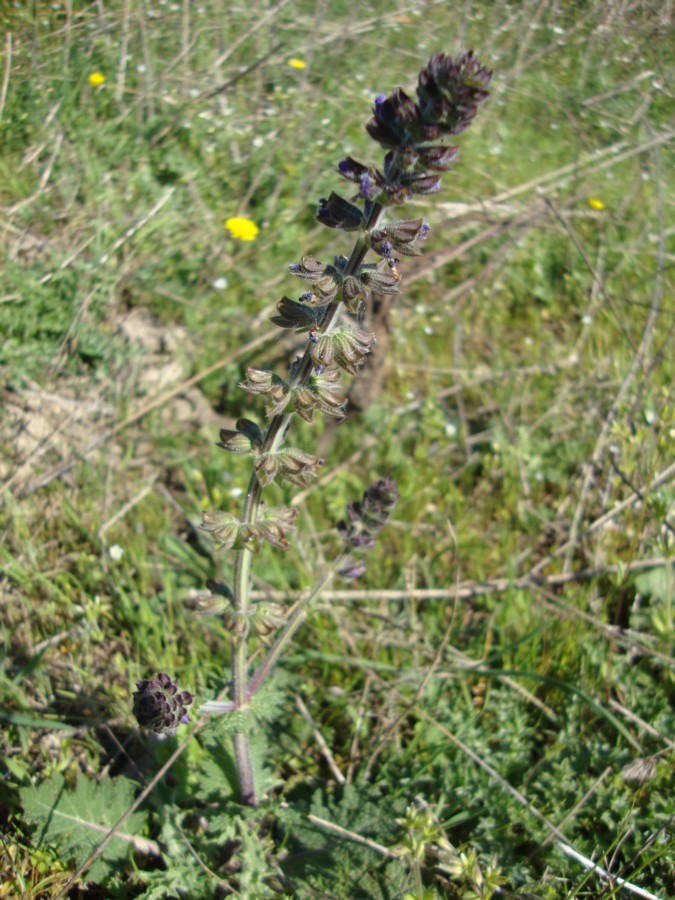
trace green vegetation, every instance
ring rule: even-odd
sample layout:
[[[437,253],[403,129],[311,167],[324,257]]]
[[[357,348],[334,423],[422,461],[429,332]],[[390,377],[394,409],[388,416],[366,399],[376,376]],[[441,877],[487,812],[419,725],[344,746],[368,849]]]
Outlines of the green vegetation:
[[[100,897],[520,897],[525,898],[675,895],[673,738],[675,696],[673,306],[673,34],[668,5],[585,2],[332,4],[138,0],[48,3],[0,3],[0,203],[2,207],[0,545],[1,672],[0,897],[79,896],[70,880],[127,809],[131,812],[79,881]],[[330,585],[255,709],[260,725],[251,737],[261,807],[238,805],[225,717],[165,739],[138,730],[130,711],[135,681],[168,671],[202,703],[215,698],[229,679],[229,642],[223,618],[203,611],[205,580],[228,575],[231,563],[197,526],[205,508],[238,513],[251,467],[215,447],[219,430],[244,415],[264,421],[263,404],[235,389],[249,365],[278,367],[295,353],[267,320],[279,298],[299,288],[285,268],[304,252],[339,252],[335,236],[315,222],[316,200],[339,187],[334,165],[346,154],[377,162],[363,126],[376,93],[409,87],[431,52],[473,47],[495,72],[490,99],[461,143],[461,159],[440,197],[418,203],[433,227],[422,258],[404,262],[405,291],[392,310],[385,386],[364,411],[319,436],[327,463],[309,488],[275,487],[274,504],[299,504],[300,518],[292,552],[264,549],[254,571],[256,597],[291,599],[314,585],[340,546],[333,525],[369,483],[391,475],[402,497],[362,580]],[[261,228],[254,241],[238,241],[224,225],[239,216]],[[300,423],[293,443],[313,453],[318,433]]]

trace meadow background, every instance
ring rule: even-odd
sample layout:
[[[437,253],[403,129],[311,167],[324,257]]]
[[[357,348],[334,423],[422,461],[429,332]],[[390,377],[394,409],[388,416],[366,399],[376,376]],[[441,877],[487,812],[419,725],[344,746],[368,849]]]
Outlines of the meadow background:
[[[0,684],[0,897],[152,897],[490,897],[529,898],[675,896],[673,589],[675,238],[673,11],[671,2],[298,2],[115,0],[16,3],[0,2],[0,379],[0,614],[2,625]],[[293,597],[320,575],[336,551],[334,523],[372,480],[392,475],[403,498],[362,579],[328,589],[279,670],[256,747],[267,799],[258,811],[237,806],[220,722],[194,737],[85,875],[70,878],[187,734],[162,740],[138,731],[130,712],[134,680],[167,670],[204,703],[228,680],[229,646],[222,620],[195,609],[206,579],[231,566],[198,528],[202,509],[239,510],[249,466],[215,448],[218,430],[245,413],[263,420],[263,408],[237,388],[247,365],[284,364],[290,352],[268,320],[279,297],[298,290],[286,267],[305,253],[333,256],[351,245],[315,222],[316,199],[342,187],[334,167],[346,152],[368,163],[380,157],[363,129],[376,93],[410,89],[431,52],[472,48],[495,73],[491,98],[461,142],[461,158],[439,196],[416,204],[433,227],[422,258],[403,263],[404,292],[393,305],[384,389],[335,431],[297,426],[297,444],[312,452],[320,439],[327,464],[310,489],[276,491],[301,507],[300,529],[292,552],[264,551],[253,568],[259,595]],[[261,230],[255,242],[237,242],[224,227],[231,216],[249,217]]]

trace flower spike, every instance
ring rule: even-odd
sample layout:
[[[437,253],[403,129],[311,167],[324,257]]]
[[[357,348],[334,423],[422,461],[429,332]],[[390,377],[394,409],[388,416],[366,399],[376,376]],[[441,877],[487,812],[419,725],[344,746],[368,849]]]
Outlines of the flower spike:
[[[312,424],[319,413],[338,421],[345,416],[346,399],[341,386],[342,372],[357,376],[373,347],[376,337],[355,324],[370,293],[394,297],[401,290],[400,257],[418,256],[429,229],[421,217],[385,220],[388,209],[440,192],[443,176],[458,159],[458,149],[443,142],[467,129],[487,96],[492,75],[471,51],[455,57],[434,53],[419,74],[415,96],[399,88],[377,96],[365,131],[384,151],[372,166],[346,155],[337,165],[339,176],[351,185],[348,197],[332,191],[318,202],[317,220],[344,239],[347,232],[355,232],[352,250],[325,263],[306,253],[287,269],[305,283],[297,300],[283,295],[271,320],[281,328],[307,336],[301,356],[296,342],[284,378],[262,367],[249,366],[239,386],[264,402],[268,423],[264,429],[251,419],[240,418],[233,429],[221,429],[218,447],[251,458],[253,469],[240,518],[227,511],[204,511],[202,525],[219,548],[237,551],[231,590],[223,592],[219,610],[231,640],[232,679],[230,697],[202,707],[209,714],[239,713],[242,718],[305,616],[314,593],[309,589],[289,611],[273,602],[254,603],[251,594],[251,554],[258,553],[266,543],[282,551],[290,547],[298,513],[293,507],[267,507],[263,495],[275,479],[306,487],[324,463],[321,457],[284,444],[294,416]],[[370,485],[360,500],[348,504],[344,520],[337,526],[344,547],[337,568],[344,577],[357,578],[367,570],[361,555],[373,546],[398,500],[397,486],[387,477]],[[139,684],[134,706],[140,721],[160,732],[185,720],[190,694],[179,691],[167,674]],[[234,720],[231,728],[242,803],[255,806],[257,798],[247,727]],[[254,240],[259,228],[252,221],[235,218],[225,223],[235,240]],[[249,644],[270,648],[251,676]]]

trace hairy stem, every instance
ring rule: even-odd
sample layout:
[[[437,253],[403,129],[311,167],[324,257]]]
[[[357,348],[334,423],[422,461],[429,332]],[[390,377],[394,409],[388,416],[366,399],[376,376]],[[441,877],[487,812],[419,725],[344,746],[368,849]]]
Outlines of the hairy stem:
[[[248,646],[246,638],[233,641],[232,668],[232,699],[237,708],[244,709],[252,695],[248,688]],[[241,802],[247,805],[257,805],[257,799],[254,784],[248,737],[245,733],[236,733],[234,737],[235,758],[240,786]],[[236,611],[245,615],[250,611],[250,591],[252,551],[246,549],[237,551],[234,568],[233,604]],[[272,417],[266,431],[261,452],[273,452],[279,449],[286,435],[292,414],[281,413]],[[245,499],[242,522],[247,525],[256,523],[262,495],[262,489],[255,471],[251,475]],[[368,252],[368,246],[363,237],[359,237],[352,250],[344,275],[356,275]],[[328,305],[319,329],[320,334],[329,334],[337,324],[341,310],[341,294]],[[311,355],[311,348],[308,344],[292,381],[293,387],[305,385],[314,367]],[[368,210],[368,229],[377,228],[383,214],[383,206],[373,202]],[[301,616],[282,643],[279,654],[302,620]],[[264,674],[268,673],[276,662],[276,656]],[[286,635],[292,623],[290,621],[281,637]]]

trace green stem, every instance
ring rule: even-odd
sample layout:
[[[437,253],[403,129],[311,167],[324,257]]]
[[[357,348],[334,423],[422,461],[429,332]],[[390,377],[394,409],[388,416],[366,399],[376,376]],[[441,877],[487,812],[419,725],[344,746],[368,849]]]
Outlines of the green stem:
[[[415,858],[412,863],[416,892],[418,900],[424,900],[424,889],[421,872],[420,862]]]
[[[236,707],[241,710],[245,708],[253,692],[248,689],[248,646],[246,637],[233,640],[232,667],[232,699]],[[235,733],[234,738],[235,759],[240,785],[241,802],[254,807],[257,803],[248,736],[243,733]],[[252,552],[245,549],[236,552],[233,583],[233,604],[236,611],[248,616],[250,609],[250,591]],[[271,417],[260,453],[274,452],[279,449],[285,437],[292,414],[281,413]],[[245,524],[256,524],[262,493],[262,488],[254,470],[249,481],[241,522]],[[356,275],[368,252],[368,243],[360,236],[355,244],[344,272],[345,276]],[[341,312],[342,301],[339,293],[337,298],[328,305],[319,329],[319,334],[328,334],[335,328]],[[311,345],[308,344],[293,380],[293,387],[303,386],[309,378],[314,367],[311,355]],[[281,637],[282,641],[277,654],[262,674],[263,679],[275,664],[280,653],[303,619],[304,615],[289,622]],[[377,228],[385,209],[376,202],[369,210],[367,229]]]

